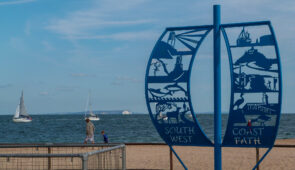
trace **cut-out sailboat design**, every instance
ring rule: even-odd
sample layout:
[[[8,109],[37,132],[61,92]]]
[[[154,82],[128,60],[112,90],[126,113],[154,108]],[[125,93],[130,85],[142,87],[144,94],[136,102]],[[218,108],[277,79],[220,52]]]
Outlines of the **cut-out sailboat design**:
[[[28,114],[27,112],[24,104],[23,91],[22,92],[20,100],[20,103],[18,105],[14,116],[13,119],[14,122],[31,122],[32,120],[32,119]]]

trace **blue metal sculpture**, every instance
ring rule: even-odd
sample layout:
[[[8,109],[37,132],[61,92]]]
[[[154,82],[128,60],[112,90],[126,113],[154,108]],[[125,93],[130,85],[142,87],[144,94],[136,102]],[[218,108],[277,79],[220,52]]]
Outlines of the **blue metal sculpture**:
[[[256,147],[272,147],[274,143],[279,123],[281,104],[281,73],[278,48],[270,22],[266,22],[253,26],[249,26],[249,24],[245,23],[236,26],[226,27],[222,27],[222,32],[225,38],[226,45],[228,50],[231,72],[231,82],[232,86],[231,97],[231,103],[228,123],[226,132],[224,137],[223,146]],[[229,40],[228,34],[233,35],[230,31],[236,31],[239,28],[241,32],[234,42],[234,36],[230,37],[232,41]],[[250,36],[255,33],[255,37]]]
[[[231,83],[232,87],[231,94],[231,101],[229,117],[226,131],[222,145],[232,147],[257,147],[269,148],[267,151],[253,169],[256,169],[257,167],[273,147],[277,134],[281,112],[282,94],[282,83],[279,50],[272,27],[269,21],[266,22],[248,23],[225,25],[221,28],[226,44],[229,57],[231,73]],[[240,29],[241,32],[235,41],[229,41],[228,32],[235,29]],[[251,33],[256,33],[255,36],[256,40],[252,40],[254,36],[251,39]]]
[[[160,38],[155,47],[151,55],[148,66],[146,76],[146,99],[148,104],[148,108],[153,122],[157,129],[160,135],[167,144],[172,145],[193,145],[212,146],[211,142],[205,135],[199,126],[192,108],[191,99],[189,92],[189,80],[192,64],[196,53],[200,45],[209,32],[211,28],[190,28],[181,30],[173,29],[167,29]]]
[[[231,24],[220,24],[219,5],[214,6],[214,25],[167,28],[161,36],[155,46],[149,60],[146,72],[146,80],[145,87],[146,101],[150,116],[158,132],[163,139],[170,147],[185,169],[187,169],[184,164],[173,149],[173,145],[194,146],[214,146],[215,150],[215,169],[221,169],[221,147],[263,147],[269,149],[254,168],[255,169],[272,148],[277,134],[281,110],[281,73],[279,52],[273,30],[269,21]],[[213,30],[214,50],[214,145],[208,138],[202,130],[198,122],[194,111],[192,105],[190,93],[190,77],[193,61],[202,42],[211,30]],[[229,57],[231,76],[231,100],[229,118],[227,127],[223,142],[221,144],[221,116],[220,83],[221,79],[220,74],[220,31],[223,34]]]

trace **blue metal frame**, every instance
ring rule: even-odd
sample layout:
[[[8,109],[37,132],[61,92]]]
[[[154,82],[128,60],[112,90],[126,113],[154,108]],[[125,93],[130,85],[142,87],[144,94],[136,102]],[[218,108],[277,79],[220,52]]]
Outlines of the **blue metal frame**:
[[[271,41],[263,41],[254,43],[248,42],[248,44],[236,45],[230,45],[225,29],[223,26],[222,31],[225,41],[228,53],[230,65],[232,87],[230,111],[229,121],[225,137],[223,142],[223,146],[244,147],[272,147],[277,134],[281,110],[281,88],[282,90],[281,81],[281,73],[278,48],[269,20],[265,22],[259,22],[258,25],[270,28],[270,35],[260,37],[271,39]],[[257,122],[255,127],[259,127],[260,133],[267,131],[262,135],[258,136],[259,138],[258,142],[253,138],[252,144],[247,143],[234,144],[233,139],[233,124],[238,123],[242,124],[243,120],[237,120],[237,117],[232,115],[237,115],[242,114],[245,120],[246,113],[248,115],[251,126],[251,120]],[[237,89],[237,72],[234,72],[234,69],[237,69],[237,64],[233,63],[232,48],[240,48],[244,49],[251,47],[251,56],[246,52],[241,58],[236,59],[236,63],[243,60],[244,64],[239,66],[241,76],[241,67],[250,66],[248,61],[246,62],[245,58],[250,57],[252,63],[260,64],[260,67],[253,68],[251,65],[252,70],[258,69],[255,74],[251,73],[249,76],[242,71],[244,79],[250,79],[246,77],[252,76],[250,82],[247,83],[253,86],[248,89],[243,88]],[[262,94],[263,99],[267,101],[266,104],[254,103],[250,103],[243,99],[243,95],[251,93]],[[276,52],[275,59],[268,59],[261,53],[259,53],[256,49],[261,46],[265,46],[274,47]],[[247,113],[246,105],[251,106],[259,107],[273,113],[266,113],[257,111],[255,119]],[[243,27],[242,32],[244,32],[244,27],[256,26],[254,21],[253,23],[237,24],[227,24],[226,28]],[[255,131],[254,127],[247,127],[247,125],[239,125],[240,127],[236,126],[236,130],[240,128],[248,133]],[[276,103],[268,103],[268,97],[269,93],[276,94],[278,95]],[[240,94],[239,99],[234,101],[234,95]],[[277,69],[272,70],[270,66],[277,65]],[[243,102],[245,104],[243,109],[239,107]],[[271,124],[269,123],[273,118],[276,121]],[[255,56],[257,56],[257,61],[252,61]],[[264,59],[262,63],[259,59],[259,57]],[[272,81],[268,79],[276,79],[278,80]],[[278,81],[278,87],[276,87],[276,81]],[[238,100],[242,100],[238,105]],[[269,83],[265,82],[267,78]],[[261,125],[257,125],[258,121]],[[241,135],[246,137],[249,135]],[[266,72],[269,75],[265,76]],[[278,77],[271,77],[276,76]]]
[[[168,30],[173,33],[173,29],[166,29],[157,42],[155,47],[152,52],[151,57],[148,63],[146,74],[146,81],[145,88],[146,100],[149,112],[153,122],[155,126],[158,131],[163,131],[163,127],[160,127],[164,124],[159,124],[159,121],[155,117],[155,112],[151,107],[151,103],[157,104],[161,102],[165,102],[169,101],[169,103],[183,102],[184,101],[169,98],[169,100],[162,97],[151,96],[151,93],[162,94],[162,93],[151,88],[149,85],[160,85],[170,83],[185,83],[187,92],[187,100],[186,102],[189,106],[189,110],[194,121],[194,125],[199,131],[198,135],[202,135],[203,141],[206,141],[206,143],[197,143],[191,142],[184,145],[192,145],[213,146],[212,142],[208,138],[200,127],[198,123],[197,119],[194,113],[191,101],[191,97],[189,92],[190,90],[190,80],[189,78],[191,74],[191,69],[193,64],[194,58],[200,45],[204,39],[208,34],[210,32],[210,28],[206,27],[194,27],[191,32],[193,33],[199,30],[203,31],[203,33],[197,44],[189,55],[190,55],[190,59],[188,67],[187,74],[188,75],[187,79],[181,79],[181,81],[174,81],[170,80],[166,77],[162,76],[151,76],[152,60],[156,58],[154,57],[159,55],[157,52],[159,45],[167,45],[162,40],[164,36],[168,33]],[[170,123],[166,121],[165,123],[172,127],[179,125],[176,123]],[[167,144],[176,145],[182,145],[182,144],[170,142],[166,140]],[[182,52],[178,51],[179,54],[186,53],[188,52]],[[188,35],[191,36],[199,36],[197,35]],[[171,93],[170,96],[175,97]],[[162,51],[158,52],[161,54]],[[187,56],[189,54],[184,54]],[[178,124],[183,124],[182,122]],[[159,134],[163,137],[161,133]]]
[[[189,170],[188,169],[183,162],[176,152],[170,144],[169,147],[172,151],[181,164],[185,170]]]
[[[220,40],[220,6],[218,5],[214,5],[214,11],[213,18],[214,24],[213,22],[214,29],[213,40],[214,38],[213,44],[214,42],[214,164],[215,170],[221,170],[222,165],[221,144],[221,92],[221,63]]]
[[[280,112],[281,112],[282,101],[282,92],[283,88],[282,83],[282,74],[281,65],[279,49],[276,38],[273,28],[270,22],[269,22],[268,26],[269,26],[271,33],[273,36],[275,45],[275,49],[277,57],[278,68],[279,72],[279,85],[280,89],[279,98],[279,106]],[[281,113],[279,114],[276,122],[277,126],[279,126],[280,119]],[[276,139],[278,131],[279,128],[277,127],[275,134],[275,139]]]
[[[281,111],[282,95],[282,84],[280,58],[277,42],[270,21],[266,21],[239,23],[220,24],[220,5],[214,5],[213,25],[174,27],[167,28],[157,41],[147,65],[145,81],[145,94],[148,111],[154,125],[160,135],[170,148],[185,169],[187,168],[173,148],[174,145],[189,146],[214,146],[214,161],[216,170],[220,170],[222,166],[222,158],[221,153],[222,147],[268,147],[268,151],[264,154],[254,169],[258,166],[270,151],[277,135]],[[213,30],[214,50],[214,145],[208,138],[200,126],[192,106],[190,91],[190,81],[191,71],[196,54],[201,44],[211,30]],[[220,32],[222,32],[225,42],[229,58],[231,79],[231,94],[230,113],[226,133],[222,144],[221,141],[221,76],[220,53]],[[258,27],[268,27],[270,34],[262,35],[254,42],[250,39],[250,35],[244,28],[252,28],[253,26]],[[235,44],[229,41],[227,31],[233,28],[243,28]],[[267,57],[257,50],[265,46],[275,47],[275,60],[273,57]],[[240,139],[245,139],[257,135],[257,127],[261,135],[251,143],[236,142]],[[250,94],[262,95],[262,103],[252,101]],[[236,130],[241,130],[246,133],[235,137]],[[231,49],[237,49],[238,53],[233,54]],[[249,49],[240,57],[244,49]],[[253,70],[250,73],[244,68]],[[252,107],[256,107],[254,110],[248,109]],[[244,95],[248,95],[245,100]],[[267,111],[261,111],[262,108]],[[244,120],[248,119],[248,123]]]
[[[233,58],[231,50],[231,48],[235,48],[238,46],[230,46],[230,44],[226,33],[225,28],[242,27],[244,31],[244,27],[255,26],[264,26],[268,27],[270,31],[270,35],[268,36],[272,38],[272,43],[260,44],[256,42],[254,45],[249,45],[250,46],[258,48],[260,46],[273,46],[275,50],[276,56],[274,63],[278,67],[276,72],[278,77],[278,88],[277,92],[273,92],[278,94],[278,100],[276,108],[276,114],[275,112],[276,118],[273,129],[271,132],[267,132],[264,136],[271,136],[266,138],[264,142],[258,146],[259,145],[254,144],[250,145],[240,144],[232,145],[234,144],[228,144],[228,131],[231,133],[232,128],[231,121],[228,123],[227,131],[225,137],[223,145],[225,147],[268,147],[268,149],[261,158],[258,163],[254,166],[253,170],[257,168],[258,166],[272,149],[277,134],[279,123],[281,113],[282,85],[280,58],[278,47],[274,33],[270,22],[268,21],[264,21],[260,22],[241,23],[235,24],[229,24],[223,25],[222,30],[221,28],[224,38],[228,53],[230,66],[232,83],[231,84],[232,88],[231,99],[231,105],[230,103],[231,112],[233,112],[234,104],[234,95],[235,91],[234,84],[235,79],[234,77]],[[260,92],[265,94],[271,92],[271,90],[267,89],[263,90],[258,90],[256,93]],[[265,117],[271,116],[264,114],[260,114],[260,116]],[[244,45],[241,47],[247,47],[248,45]],[[271,82],[269,80],[269,87]],[[230,140],[233,137],[229,137]],[[234,116],[230,116],[229,119],[232,117]],[[247,90],[244,91],[247,93]]]
[[[252,170],[258,169],[257,168],[264,159],[272,149],[272,147],[271,147],[269,148],[268,149],[265,153],[260,159],[257,163]]]
[[[195,27],[187,27],[186,29],[170,28],[166,29],[157,42],[151,54],[146,71],[145,94],[148,110],[153,123],[163,140],[168,144],[185,169],[187,168],[173,149],[172,146],[177,145],[206,146],[213,146],[213,144],[205,134],[199,125],[198,121],[192,106],[190,91],[190,77],[194,59],[197,52],[201,44],[212,28],[212,26],[200,26]],[[185,129],[191,133],[190,136],[178,134],[165,134],[165,131],[172,128],[181,130]],[[175,69],[171,71],[165,67],[169,64],[169,60],[171,60],[181,66],[182,70],[180,71]],[[181,73],[188,76],[182,76],[177,79],[171,79],[171,74],[176,72],[177,73]],[[189,51],[180,51],[183,49],[174,47],[175,43],[181,44],[183,47],[187,47]],[[169,113],[177,114],[181,119],[180,121],[171,116],[171,118],[169,117]],[[159,106],[166,116],[167,120],[166,121],[157,107]],[[180,91],[186,95],[180,96],[173,95]],[[187,65],[182,64],[181,60],[187,58]],[[170,87],[177,88],[172,91],[167,91]],[[172,140],[169,138],[179,138],[179,141]],[[162,68],[163,75],[158,75],[158,74]],[[164,41],[164,37],[168,37],[167,43]],[[170,37],[177,37],[172,40]],[[179,106],[183,103],[183,108]],[[157,105],[153,109],[153,104]],[[174,110],[178,108],[178,113]],[[184,143],[182,141],[190,139]],[[152,76],[152,68],[154,72]],[[175,68],[180,68],[175,65]]]

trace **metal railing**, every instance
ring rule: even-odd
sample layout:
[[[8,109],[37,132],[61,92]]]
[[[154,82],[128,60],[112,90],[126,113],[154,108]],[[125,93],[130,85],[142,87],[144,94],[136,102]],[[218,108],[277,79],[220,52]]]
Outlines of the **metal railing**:
[[[105,169],[116,170],[121,169],[126,170],[126,154],[125,145],[123,144],[116,145],[94,144],[80,145],[82,144],[43,144],[41,145],[0,145],[0,169],[7,170],[59,170],[63,169],[72,170],[76,170],[80,169],[84,170],[93,169]]]
[[[0,143],[0,170],[42,170],[71,169],[75,170],[84,168],[85,169],[160,169],[170,170],[175,169],[183,169],[166,144],[162,143],[125,143],[126,147],[122,147],[118,144],[37,144],[29,144],[25,145],[13,144],[5,145]],[[255,148],[224,148],[223,153],[224,169],[252,169],[255,163],[266,150],[262,148],[256,150]],[[295,161],[295,145],[275,145],[273,149],[259,168],[262,169],[284,169],[288,170],[294,169]],[[206,147],[186,147],[176,146],[176,151],[185,158],[189,169],[213,169],[213,152],[212,148]],[[8,154],[30,154],[44,157],[13,157]],[[84,157],[84,165],[83,162],[83,154],[87,152],[87,157]],[[116,149],[111,147],[116,147]]]

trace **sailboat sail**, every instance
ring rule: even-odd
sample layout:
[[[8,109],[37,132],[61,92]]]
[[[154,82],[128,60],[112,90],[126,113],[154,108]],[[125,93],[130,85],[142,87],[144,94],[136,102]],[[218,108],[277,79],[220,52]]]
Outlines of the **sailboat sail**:
[[[32,120],[32,119],[27,112],[25,107],[24,102],[23,92],[22,92],[19,104],[17,106],[15,114],[13,118],[13,121],[16,122],[31,122]]]
[[[90,116],[97,116],[93,113],[92,109],[92,105],[90,99],[89,101],[89,112]]]
[[[91,110],[90,113],[91,116],[96,116]]]
[[[89,94],[86,102],[85,111],[85,116],[84,116],[86,119],[87,115],[88,107],[89,99],[89,95],[91,94]]]
[[[91,120],[99,120],[99,117],[93,113],[92,109],[92,105],[90,99],[90,91],[89,93],[86,105],[85,114],[85,119],[87,118]]]
[[[28,117],[29,116],[26,110],[24,103],[23,92],[22,93],[19,106],[19,114],[20,116],[24,116]]]
[[[16,109],[16,111],[14,117],[15,118],[19,118],[19,115],[20,111],[19,113],[20,109],[20,105],[18,105]]]

